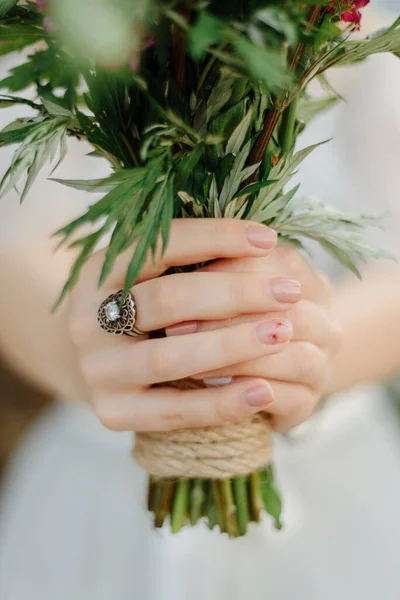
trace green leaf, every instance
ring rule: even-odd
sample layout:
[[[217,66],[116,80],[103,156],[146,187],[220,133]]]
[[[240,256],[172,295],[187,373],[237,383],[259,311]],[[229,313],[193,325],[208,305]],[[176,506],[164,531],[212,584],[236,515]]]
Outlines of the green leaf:
[[[207,103],[207,111],[206,120],[208,124],[214,116],[219,116],[224,105],[228,103],[232,95],[233,89],[233,80],[230,78],[221,78],[217,84],[213,88],[209,96]]]
[[[265,187],[272,185],[278,181],[276,180],[262,180],[264,181],[257,182],[249,185],[243,188],[237,192],[234,196],[234,198],[239,197],[244,195],[248,195],[256,192],[260,190]]]
[[[254,80],[260,82],[266,90],[272,93],[277,93],[283,88],[288,86],[291,80],[290,74],[279,52],[255,44],[243,36],[235,35],[233,41],[236,51],[243,61],[246,68]]]
[[[36,126],[45,119],[41,117],[36,119],[17,119],[4,128],[0,133],[0,147],[3,146],[15,143],[23,142],[26,138],[33,130]]]
[[[63,107],[62,106],[44,98],[40,98],[45,108],[50,115],[55,116],[62,116],[67,117],[71,119],[74,118],[74,114],[69,110]]]
[[[251,167],[245,168],[244,167],[250,151],[250,140],[238,154],[233,163],[230,171],[224,181],[219,199],[220,207],[223,211],[229,203],[231,201],[238,190],[240,185],[249,175],[249,168],[253,172],[257,169],[258,165],[252,165]]]
[[[275,184],[261,190],[258,196],[252,205],[247,218],[263,222],[266,220],[265,211],[268,207],[268,204],[274,200],[277,195],[281,193],[284,187],[294,175],[295,170],[308,155],[315,149],[330,140],[324,141],[304,148],[292,156],[284,157],[270,170],[269,178],[277,180]]]
[[[147,258],[148,252],[152,247],[154,252],[154,250],[159,232],[159,228],[160,214],[162,214],[162,206],[163,206],[166,181],[165,178],[154,192],[152,200],[147,214],[143,222],[143,231],[128,267],[124,290],[125,294],[132,287],[138,276]]]
[[[166,187],[165,196],[165,200],[163,208],[161,220],[163,248],[164,253],[168,244],[171,224],[174,214],[174,195],[173,180],[172,176],[169,176]]]
[[[68,187],[82,191],[95,193],[111,191],[121,183],[129,181],[133,184],[138,182],[143,179],[144,179],[146,172],[145,168],[138,168],[134,169],[125,169],[117,171],[108,177],[107,178],[92,180],[68,180],[53,178],[51,180],[62,184]]]
[[[246,115],[233,132],[228,141],[225,150],[225,154],[232,154],[236,156],[240,151],[245,140],[249,129],[250,124],[252,120],[253,112],[252,108],[250,108]]]
[[[315,117],[336,105],[339,100],[338,96],[331,96],[331,97],[320,99],[300,98],[297,104],[296,117],[299,120],[305,123],[307,123]]]
[[[210,46],[214,45],[221,41],[221,27],[223,24],[217,17],[202,11],[190,31],[189,40],[189,51],[192,57],[196,60],[203,58]]]
[[[400,54],[400,30],[397,19],[394,24],[386,30],[378,33],[365,40],[356,41],[352,40],[340,44],[335,52],[328,55],[326,59],[319,68],[319,72],[323,72],[327,68],[331,66],[342,66],[361,61],[372,55],[380,53],[392,53],[396,55]]]
[[[118,206],[116,211],[117,217],[117,223],[108,246],[105,259],[99,280],[99,285],[102,285],[113,268],[116,258],[126,246],[130,239],[133,243],[135,230],[142,212],[144,201],[141,197],[140,190],[141,182],[137,182],[132,185],[129,181],[119,185],[117,189],[118,194],[118,203],[124,207],[120,210]],[[112,206],[114,213],[115,199]]]
[[[282,510],[282,501],[280,495],[275,487],[270,483],[266,483],[261,480],[261,489],[265,510],[274,518],[276,530],[282,528],[281,516]]]
[[[54,311],[61,303],[67,294],[73,287],[77,283],[81,269],[94,249],[98,240],[99,235],[95,233],[80,241],[75,245],[82,244],[82,249],[79,255],[71,269],[68,279],[63,288],[60,295],[53,308]]]
[[[285,36],[290,47],[292,47],[298,42],[298,29],[293,21],[291,20],[286,11],[276,7],[269,7],[257,11],[254,16],[263,23]]]
[[[12,8],[17,4],[17,0],[0,0],[0,18],[4,17],[8,11]]]
[[[179,190],[183,189],[186,185],[188,180],[196,166],[200,160],[204,150],[204,145],[205,144],[201,143],[196,145],[195,149],[191,152],[186,154],[181,158],[177,164],[177,178],[176,185]]]
[[[37,110],[41,107],[30,100],[25,98],[9,95],[0,95],[0,108],[7,108],[16,104],[24,104],[33,108]]]
[[[42,18],[38,13],[24,7],[13,7],[0,23],[0,38],[2,43],[0,45],[0,56],[2,56],[24,48],[48,37],[48,34],[41,24]]]
[[[10,166],[3,177],[0,183],[0,197],[4,195],[15,186],[26,171],[27,177],[21,196],[21,202],[23,201],[34,181],[38,173],[47,161],[51,161],[54,157],[56,150],[60,147],[60,160],[62,160],[65,149],[65,137],[70,120],[63,117],[46,118],[45,120],[37,123],[26,132],[26,128],[18,128],[10,132],[0,134],[0,143],[4,140],[4,136],[14,135],[14,139],[19,136],[23,138],[21,144],[15,152]],[[10,143],[10,136],[8,142],[5,143]]]

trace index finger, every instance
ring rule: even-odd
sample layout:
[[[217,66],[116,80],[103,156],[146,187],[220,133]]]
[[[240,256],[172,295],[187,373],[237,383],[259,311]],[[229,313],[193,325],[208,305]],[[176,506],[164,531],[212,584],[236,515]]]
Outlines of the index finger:
[[[136,283],[157,277],[162,274],[171,267],[191,265],[221,258],[261,257],[265,256],[275,247],[277,240],[276,232],[265,226],[248,220],[222,219],[176,219],[172,221],[168,245],[163,255],[161,253],[161,240],[159,241],[156,261],[149,255]],[[116,261],[113,271],[107,279],[107,287],[119,288],[123,285],[129,263],[133,255],[135,246],[132,247],[120,255]],[[92,259],[99,262],[99,270],[104,260],[105,250],[100,250]]]

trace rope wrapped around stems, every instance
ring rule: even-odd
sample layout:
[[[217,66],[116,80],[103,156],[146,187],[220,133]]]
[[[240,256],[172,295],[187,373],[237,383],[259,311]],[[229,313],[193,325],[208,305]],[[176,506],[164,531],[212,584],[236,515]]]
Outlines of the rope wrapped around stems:
[[[242,421],[215,427],[178,430],[165,432],[137,433],[134,451],[134,459],[153,476],[165,478],[193,478],[214,479],[231,478],[249,474],[269,464],[272,456],[272,443],[271,428],[266,414],[255,414]],[[187,379],[167,384],[180,389],[191,389],[205,386],[200,382]]]

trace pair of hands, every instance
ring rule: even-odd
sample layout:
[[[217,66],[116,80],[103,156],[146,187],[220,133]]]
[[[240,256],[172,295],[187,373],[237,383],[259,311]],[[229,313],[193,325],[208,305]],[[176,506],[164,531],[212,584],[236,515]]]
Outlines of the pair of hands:
[[[76,346],[81,371],[87,386],[88,397],[98,417],[107,428],[114,430],[152,431],[216,425],[241,419],[255,412],[268,411],[275,430],[287,431],[311,416],[330,379],[331,360],[340,343],[340,330],[330,312],[331,289],[329,283],[312,269],[298,252],[288,247],[276,247],[276,233],[261,225],[244,221],[223,219],[183,219],[173,221],[168,248],[155,264],[150,257],[132,290],[137,306],[137,327],[145,333],[165,328],[167,337],[154,339],[111,335],[100,328],[97,322],[97,309],[106,296],[122,288],[132,250],[120,256],[105,286],[97,290],[97,282],[104,256],[104,251],[97,252],[86,264],[71,301],[70,333]],[[209,387],[185,391],[153,385],[186,377],[205,380]],[[195,264],[208,262],[207,266],[194,272],[161,276],[169,267]],[[217,387],[222,382],[230,384]]]

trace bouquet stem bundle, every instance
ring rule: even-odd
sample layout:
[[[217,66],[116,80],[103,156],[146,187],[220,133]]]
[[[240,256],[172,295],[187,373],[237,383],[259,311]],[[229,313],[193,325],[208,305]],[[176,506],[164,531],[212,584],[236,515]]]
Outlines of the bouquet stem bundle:
[[[7,93],[0,97],[0,106],[25,105],[36,114],[15,120],[0,133],[0,145],[18,144],[15,154],[0,183],[0,197],[22,183],[21,200],[25,198],[41,168],[59,152],[59,164],[66,152],[68,135],[91,143],[94,156],[106,157],[112,169],[111,175],[97,180],[56,180],[67,186],[102,195],[81,216],[58,231],[62,243],[80,250],[61,295],[60,302],[76,282],[82,266],[106,234],[111,235],[98,285],[106,280],[119,254],[133,248],[126,276],[125,293],[132,287],[149,253],[155,256],[167,246],[172,218],[244,218],[274,227],[281,242],[303,249],[303,238],[313,238],[357,275],[357,261],[383,254],[366,246],[362,230],[376,221],[366,216],[348,215],[298,193],[299,186],[290,187],[289,182],[300,164],[321,142],[294,152],[296,139],[313,117],[341,100],[326,78],[327,68],[356,63],[375,53],[390,52],[400,56],[400,20],[367,40],[354,40],[348,35],[359,26],[364,0],[288,1],[284,3],[266,0],[210,0],[204,3],[193,0],[84,0],[5,0],[0,6],[0,55],[31,47],[24,63],[13,69],[0,85]],[[271,466],[271,432],[267,418],[258,416],[247,422],[209,430],[138,435],[134,456],[150,473],[148,504],[157,528],[169,521],[173,532],[202,520],[232,537],[245,534],[250,521],[258,522],[267,511],[279,529],[281,506]],[[308,94],[308,83],[317,78],[326,95],[316,100]],[[36,88],[36,98],[24,97],[25,88]],[[191,387],[191,381],[164,384]]]

